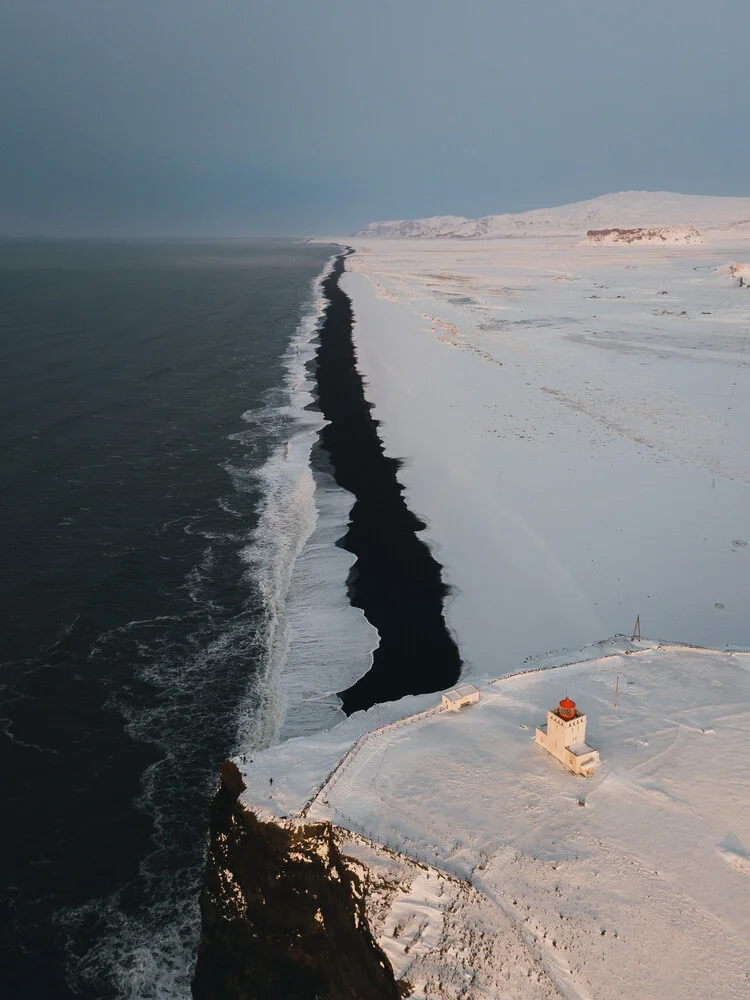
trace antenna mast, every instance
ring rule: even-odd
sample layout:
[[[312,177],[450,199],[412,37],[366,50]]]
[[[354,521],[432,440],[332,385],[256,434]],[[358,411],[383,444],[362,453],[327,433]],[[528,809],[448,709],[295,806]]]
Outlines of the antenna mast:
[[[640,620],[640,616],[638,613],[634,627],[631,638],[631,642],[636,640],[640,641],[641,637]]]

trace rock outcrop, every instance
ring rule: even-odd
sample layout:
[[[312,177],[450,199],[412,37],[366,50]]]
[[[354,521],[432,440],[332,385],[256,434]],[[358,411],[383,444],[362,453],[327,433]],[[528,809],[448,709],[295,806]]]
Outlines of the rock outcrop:
[[[695,228],[688,226],[673,225],[669,226],[653,227],[592,229],[587,231],[585,243],[610,245],[617,244],[685,244],[704,243],[703,238]]]
[[[220,786],[211,805],[211,840],[201,901],[202,928],[192,994],[195,1000],[394,1000],[402,995],[388,960],[371,935],[365,911],[365,893],[360,879],[339,851],[330,822],[298,826],[292,822],[265,822],[237,801],[244,786],[239,770],[231,761],[224,762]]]
[[[750,288],[750,264],[736,262],[725,266],[728,272],[731,277],[737,281],[740,287]],[[722,267],[717,270],[721,271]]]

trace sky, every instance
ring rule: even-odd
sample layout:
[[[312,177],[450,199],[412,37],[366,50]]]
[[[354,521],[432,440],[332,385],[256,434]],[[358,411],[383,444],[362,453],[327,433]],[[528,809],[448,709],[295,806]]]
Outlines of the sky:
[[[0,235],[161,235],[344,234],[372,220],[451,214],[470,216],[546,207],[631,188],[750,197],[750,19],[745,0],[362,0],[0,0]]]

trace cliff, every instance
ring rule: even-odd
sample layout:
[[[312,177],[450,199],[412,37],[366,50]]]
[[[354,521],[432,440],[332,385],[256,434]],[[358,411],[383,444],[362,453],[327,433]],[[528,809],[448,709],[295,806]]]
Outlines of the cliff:
[[[365,886],[338,849],[329,821],[300,826],[277,821],[264,822],[237,801],[245,786],[237,766],[227,760],[222,767],[220,786],[212,802],[208,861],[201,898],[202,929],[192,995],[197,1000],[377,1000],[402,996],[387,959],[371,935],[365,912]]]

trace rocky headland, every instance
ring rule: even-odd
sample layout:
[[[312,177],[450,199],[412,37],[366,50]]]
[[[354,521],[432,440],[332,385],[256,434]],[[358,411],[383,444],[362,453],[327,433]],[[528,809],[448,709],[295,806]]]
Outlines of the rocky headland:
[[[194,1000],[384,1000],[402,995],[386,956],[372,937],[366,914],[364,885],[354,866],[349,865],[336,844],[331,823],[287,824],[279,820],[265,822],[238,801],[245,786],[236,764],[227,760],[222,767],[220,785],[211,806],[210,843],[204,885],[200,900],[202,927],[193,991]]]

